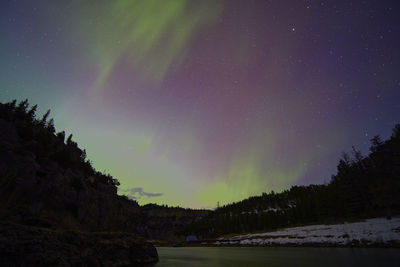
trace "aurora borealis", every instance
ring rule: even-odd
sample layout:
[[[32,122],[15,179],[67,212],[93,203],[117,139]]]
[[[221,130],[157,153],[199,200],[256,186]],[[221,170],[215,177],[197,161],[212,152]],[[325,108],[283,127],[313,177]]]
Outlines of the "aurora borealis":
[[[28,99],[39,105],[41,114],[50,107],[58,132],[65,129],[86,150],[96,169],[110,173],[121,182],[120,191],[136,199],[142,204],[151,202],[197,208],[210,208],[272,190],[279,191],[294,185],[327,182],[333,174],[342,151],[350,151],[353,145],[366,154],[371,137],[380,133],[386,139],[395,124],[400,121],[400,1],[308,1],[304,0],[264,1],[197,1],[175,0],[19,1],[1,1],[0,8],[0,74],[0,101]]]

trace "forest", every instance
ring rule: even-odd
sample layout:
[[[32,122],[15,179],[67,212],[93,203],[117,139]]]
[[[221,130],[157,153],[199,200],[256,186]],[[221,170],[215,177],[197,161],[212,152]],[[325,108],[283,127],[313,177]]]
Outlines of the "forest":
[[[184,231],[185,234],[194,234],[204,237],[215,237],[225,234],[274,230],[278,228],[319,223],[335,223],[381,216],[390,217],[400,214],[400,124],[397,124],[392,131],[391,138],[383,142],[379,135],[371,139],[370,154],[364,157],[354,146],[350,154],[344,152],[337,166],[337,173],[332,176],[328,184],[302,186],[293,186],[289,189],[279,193],[274,192],[264,193],[260,196],[253,196],[238,202],[223,206],[187,227]]]
[[[0,220],[8,220],[32,226],[43,226],[58,229],[102,231],[124,231],[136,233],[147,238],[164,240],[176,238],[176,233],[181,232],[186,225],[210,212],[209,210],[196,210],[152,204],[141,206],[134,200],[125,195],[117,195],[119,181],[111,175],[95,170],[84,149],[79,148],[77,143],[73,141],[71,133],[67,138],[64,131],[56,132],[53,119],[49,118],[50,110],[40,117],[36,115],[37,105],[30,106],[27,99],[20,102],[14,100],[4,104],[0,103]]]
[[[77,143],[72,140],[72,133],[66,138],[64,131],[56,133],[53,117],[49,119],[50,109],[40,118],[36,118],[37,105],[29,106],[29,101],[26,99],[17,103],[16,99],[6,103],[0,107],[0,118],[15,124],[19,135],[23,141],[27,142],[27,149],[39,157],[44,157],[53,160],[65,168],[78,168],[84,171],[87,176],[92,175],[97,177],[97,182],[115,186],[119,186],[119,181],[108,174],[102,173],[94,169],[90,160],[86,158],[86,151],[79,148]]]
[[[153,205],[142,206],[139,213],[134,221],[146,221],[148,235],[160,237],[166,234],[180,236],[195,234],[202,238],[214,237],[225,234],[272,230],[288,226],[294,226],[318,223],[334,223],[383,216],[389,218],[400,213],[400,123],[393,128],[391,137],[384,142],[379,136],[372,137],[369,155],[364,156],[354,146],[349,154],[344,152],[337,166],[337,173],[333,176],[328,184],[301,186],[293,186],[289,189],[278,193],[274,192],[264,193],[260,196],[253,196],[241,201],[220,207],[213,211],[183,209]],[[38,158],[46,158],[58,163],[62,168],[79,169],[85,177],[95,177],[94,184],[105,185],[113,187],[116,194],[119,182],[109,174],[105,174],[97,171],[92,167],[90,160],[86,159],[86,151],[79,148],[76,142],[72,141],[72,134],[66,138],[64,131],[56,133],[53,119],[49,119],[50,110],[46,112],[40,119],[36,117],[37,105],[30,107],[27,99],[18,103],[14,100],[8,103],[0,105],[0,119],[14,124],[23,145],[23,149],[31,152]],[[73,187],[79,189],[83,186],[84,181],[77,179],[72,179]],[[47,175],[39,169],[36,174],[39,178]],[[125,196],[119,197],[128,201]]]

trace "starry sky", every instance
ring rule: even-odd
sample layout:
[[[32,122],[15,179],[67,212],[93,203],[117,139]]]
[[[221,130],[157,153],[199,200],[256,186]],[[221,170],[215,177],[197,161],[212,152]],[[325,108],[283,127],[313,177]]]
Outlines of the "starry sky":
[[[141,204],[154,203],[196,208],[210,208],[273,190],[280,191],[295,185],[329,182],[342,151],[350,151],[352,144],[367,154],[370,140],[376,134],[388,139],[394,125],[400,121],[400,1],[378,0],[363,1],[263,0],[196,1],[176,0],[88,0],[84,1],[40,0],[2,0],[0,6],[0,102],[28,98],[30,102],[39,104],[39,115],[50,108],[58,130],[74,134],[73,140],[86,150],[96,169],[113,174],[121,183],[119,192],[135,199]]]

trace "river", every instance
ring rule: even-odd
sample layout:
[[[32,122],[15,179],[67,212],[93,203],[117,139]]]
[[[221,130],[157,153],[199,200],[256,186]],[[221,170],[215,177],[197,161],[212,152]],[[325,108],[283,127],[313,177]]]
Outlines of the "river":
[[[154,267],[172,266],[205,267],[214,267],[219,266],[236,267],[243,266],[247,267],[258,266],[266,266],[270,267],[279,266],[294,266],[298,267],[305,266],[343,267],[350,266],[369,266],[373,267],[400,266],[400,249],[374,248],[324,248],[286,247],[184,247],[180,248],[168,247],[157,247],[160,261]]]

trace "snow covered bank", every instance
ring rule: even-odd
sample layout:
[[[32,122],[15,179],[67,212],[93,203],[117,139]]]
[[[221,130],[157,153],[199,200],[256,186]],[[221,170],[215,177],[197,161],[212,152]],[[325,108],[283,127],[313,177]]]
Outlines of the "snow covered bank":
[[[378,245],[400,245],[400,217],[389,220],[381,218],[370,219],[362,222],[348,223],[332,225],[316,225],[290,228],[286,228],[282,230],[271,232],[253,234],[239,235],[227,238],[222,237],[212,244],[215,245],[292,245],[332,245],[340,246],[353,245],[365,245],[365,246],[377,244]]]

